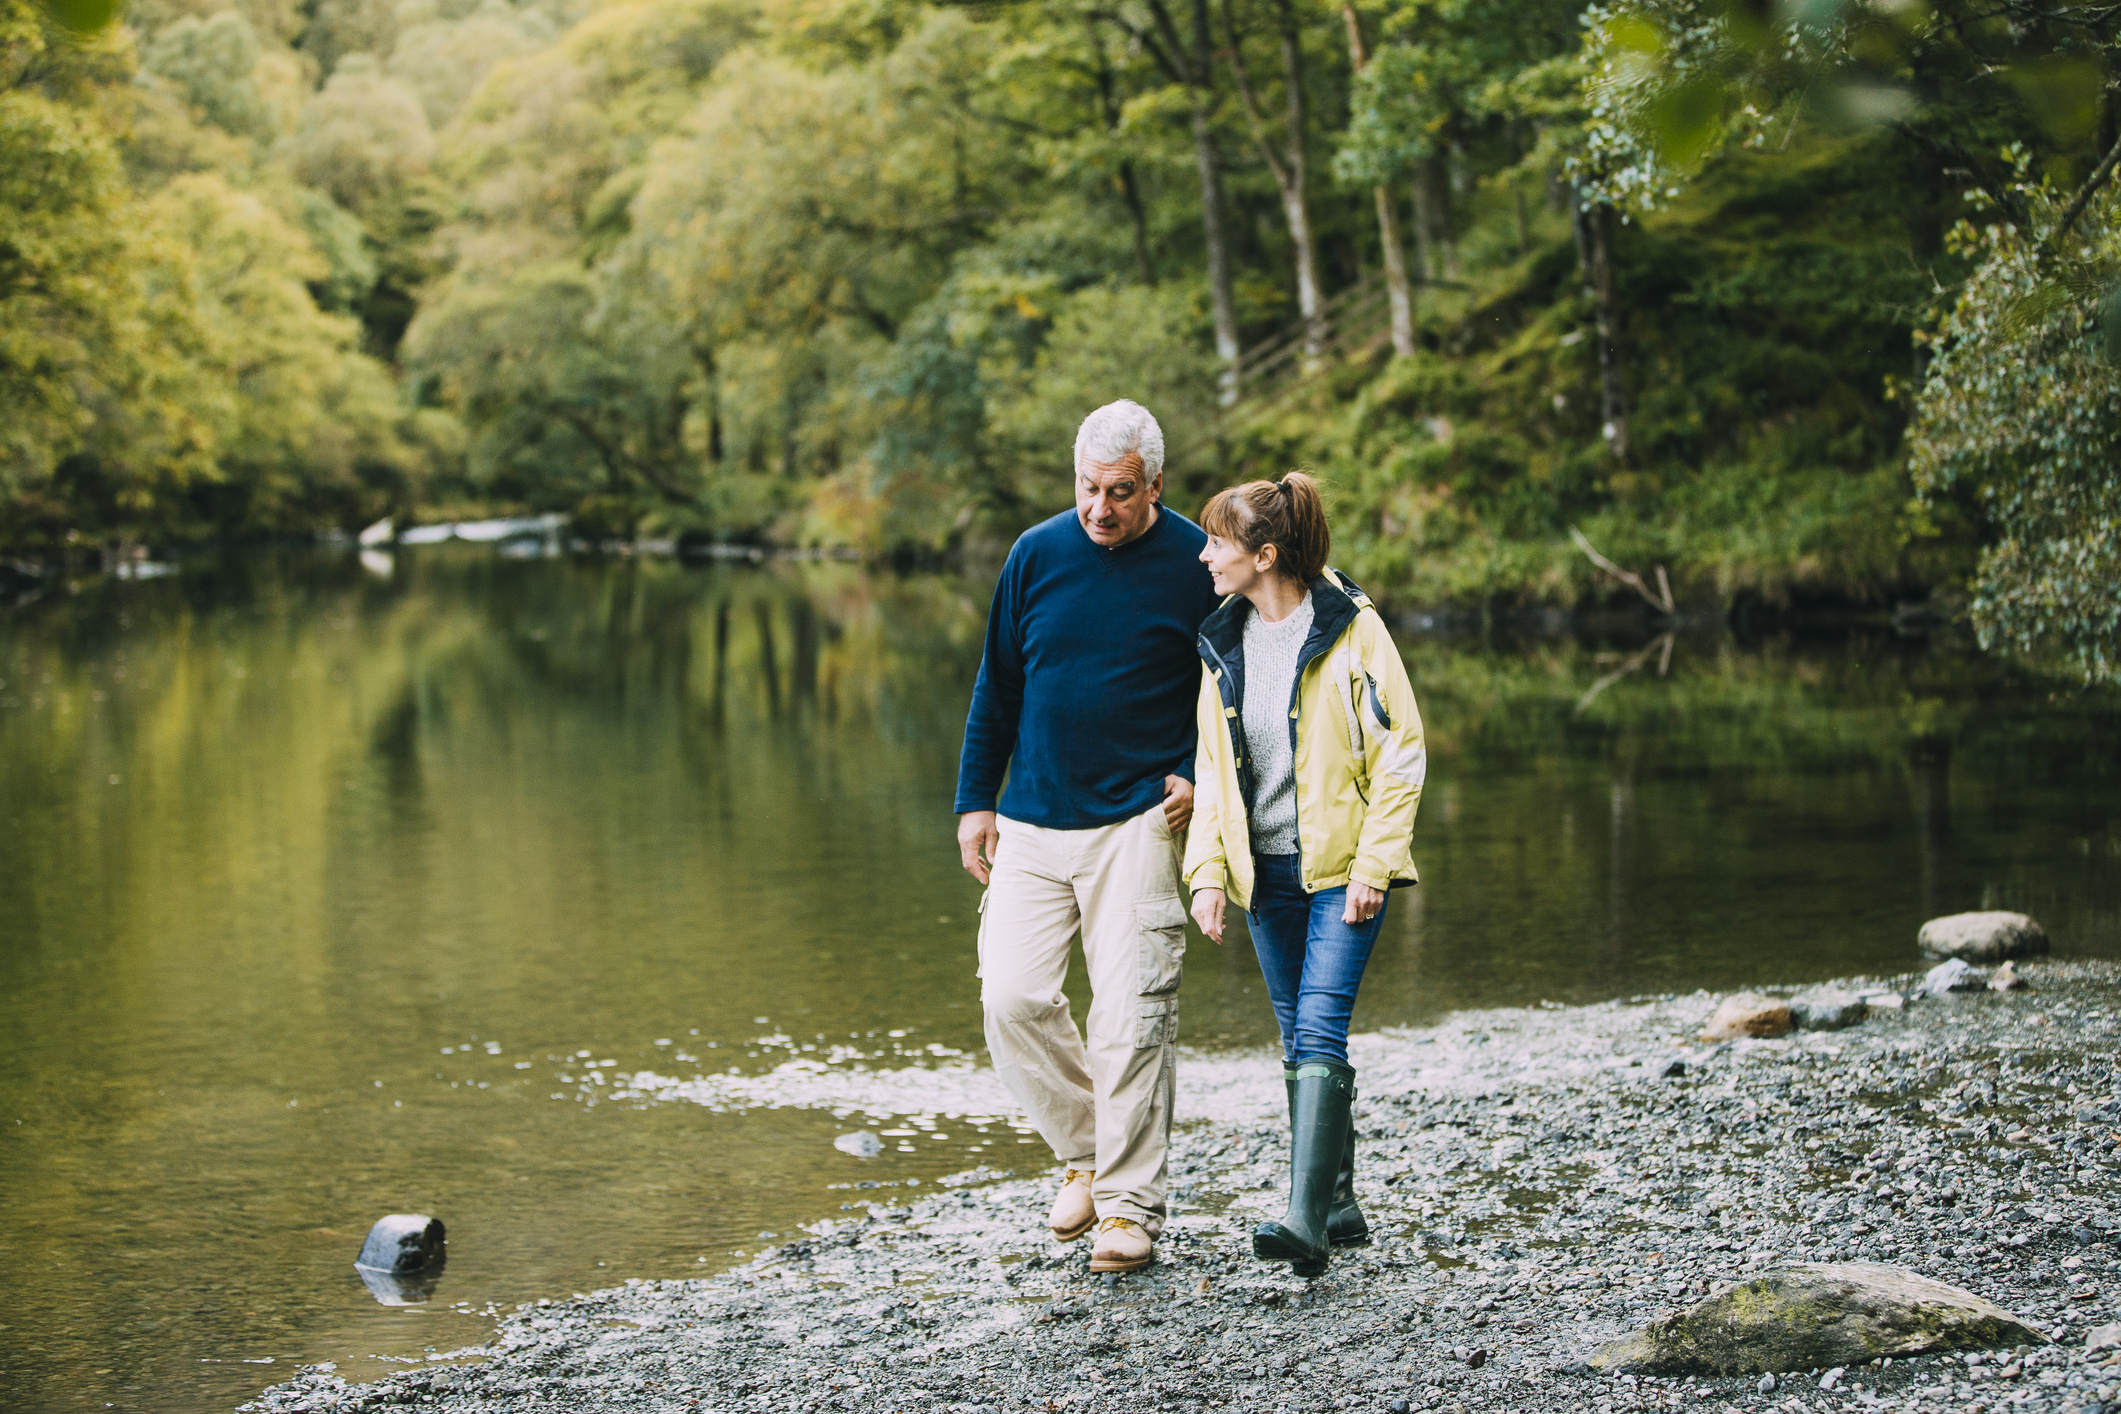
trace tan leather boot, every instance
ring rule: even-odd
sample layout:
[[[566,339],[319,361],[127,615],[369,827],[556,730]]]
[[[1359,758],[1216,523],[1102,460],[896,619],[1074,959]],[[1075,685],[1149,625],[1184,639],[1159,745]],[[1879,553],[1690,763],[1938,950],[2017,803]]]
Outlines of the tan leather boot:
[[[1096,1222],[1092,1190],[1093,1170],[1069,1168],[1050,1215],[1049,1225],[1055,1239],[1063,1243],[1077,1240],[1086,1234]]]
[[[1104,1219],[1101,1223],[1089,1266],[1091,1273],[1135,1271],[1150,1265],[1153,1260],[1153,1239],[1132,1219],[1117,1216]]]

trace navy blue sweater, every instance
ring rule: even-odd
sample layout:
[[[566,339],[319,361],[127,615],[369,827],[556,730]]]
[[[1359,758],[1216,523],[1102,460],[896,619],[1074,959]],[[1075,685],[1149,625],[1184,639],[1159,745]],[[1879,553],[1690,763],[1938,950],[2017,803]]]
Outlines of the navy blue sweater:
[[[1161,507],[1155,522],[1141,537],[1109,551],[1091,540],[1071,509],[1027,531],[1011,549],[995,591],[962,750],[955,811],[995,810],[1018,821],[1056,829],[1094,828],[1134,817],[1162,800],[1166,775],[1193,776],[1200,666],[1195,639],[1200,624],[1219,603],[1199,554],[1207,539],[1198,525]]]

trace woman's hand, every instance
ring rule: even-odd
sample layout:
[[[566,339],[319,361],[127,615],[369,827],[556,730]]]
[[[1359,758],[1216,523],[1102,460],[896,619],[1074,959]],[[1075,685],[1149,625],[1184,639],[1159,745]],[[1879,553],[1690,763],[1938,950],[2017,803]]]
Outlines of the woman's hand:
[[[1224,939],[1226,900],[1225,891],[1220,888],[1205,888],[1195,892],[1190,913],[1203,933],[1220,946]]]
[[[1346,904],[1343,916],[1343,924],[1354,925],[1366,922],[1375,916],[1383,907],[1385,900],[1385,892],[1360,883],[1351,881],[1346,887]],[[1195,911],[1198,917],[1199,904],[1196,896]]]

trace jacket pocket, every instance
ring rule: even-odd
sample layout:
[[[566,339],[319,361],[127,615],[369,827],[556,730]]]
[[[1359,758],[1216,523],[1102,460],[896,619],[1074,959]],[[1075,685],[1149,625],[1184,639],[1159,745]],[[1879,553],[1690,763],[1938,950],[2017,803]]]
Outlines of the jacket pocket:
[[[1176,895],[1137,904],[1134,911],[1137,928],[1137,992],[1144,998],[1164,997],[1177,991],[1182,975],[1185,911]]]
[[[1177,1035],[1178,1002],[1174,996],[1156,1000],[1143,999],[1138,1002],[1134,1048],[1138,1050],[1149,1049],[1175,1044]]]

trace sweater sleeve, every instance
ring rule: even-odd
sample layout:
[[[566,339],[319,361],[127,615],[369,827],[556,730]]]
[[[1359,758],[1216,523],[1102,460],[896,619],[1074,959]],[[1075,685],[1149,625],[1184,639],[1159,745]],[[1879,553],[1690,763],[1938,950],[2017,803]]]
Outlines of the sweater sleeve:
[[[995,809],[1005,772],[1017,742],[1024,686],[1024,664],[1018,616],[1019,555],[1012,553],[999,578],[989,612],[983,656],[976,680],[964,735],[954,809],[958,814]]]

